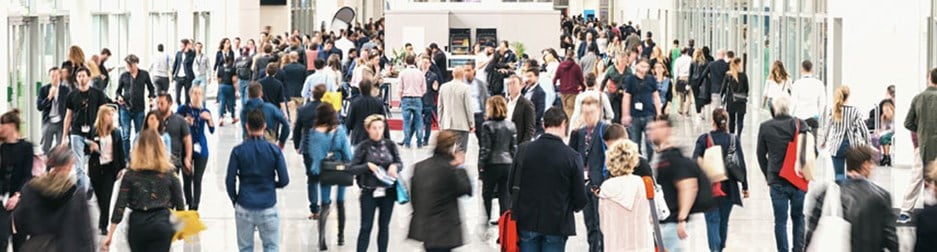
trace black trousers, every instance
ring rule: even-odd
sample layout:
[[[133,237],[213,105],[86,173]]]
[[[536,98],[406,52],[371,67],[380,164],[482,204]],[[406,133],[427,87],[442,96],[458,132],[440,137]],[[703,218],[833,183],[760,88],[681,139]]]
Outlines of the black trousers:
[[[809,118],[803,121],[810,127],[813,134],[816,135],[819,124],[818,120],[815,118]]]
[[[0,230],[0,251],[6,251],[9,243],[8,239],[12,233],[12,213],[5,210],[0,210]],[[26,241],[27,235],[21,233],[12,235],[12,239],[13,251],[16,252],[20,251],[20,246]]]
[[[153,81],[157,89],[157,92],[160,93],[168,92],[170,79],[167,77],[165,77],[158,76],[153,78]]]
[[[190,210],[198,210],[202,191],[202,182],[208,159],[202,156],[195,156],[193,160],[193,174],[189,174],[183,173],[183,185],[184,196]]]
[[[90,164],[88,174],[100,210],[99,215],[98,230],[107,230],[109,224],[110,204],[113,188],[119,171],[115,164],[113,163],[103,165],[95,164]]]
[[[175,77],[175,90],[176,88],[175,96],[175,100],[177,105],[182,104],[187,104],[190,102],[189,91],[191,89],[193,78],[187,77]],[[180,95],[185,95],[184,103],[182,103],[182,96]],[[179,93],[182,92],[182,94]]]
[[[730,133],[738,135],[742,135],[742,129],[744,125],[744,119],[747,109],[746,103],[742,102],[734,102],[729,104],[727,109],[729,116],[729,129]]]
[[[583,210],[584,223],[587,230],[587,241],[589,245],[589,252],[600,252],[604,251],[604,239],[600,227],[598,208],[598,199],[593,193],[587,193],[587,203]]]
[[[486,216],[490,221],[491,217],[492,201],[497,196],[500,208],[500,212],[499,216],[505,212],[509,208],[510,204],[507,195],[508,172],[512,164],[490,164],[485,166],[485,171],[481,174],[483,183],[483,189],[482,193]]]
[[[171,246],[172,238],[175,232],[170,220],[170,211],[165,209],[146,211],[147,212],[135,210],[129,215],[128,232],[128,240],[131,250],[135,252],[165,252],[170,250]]]

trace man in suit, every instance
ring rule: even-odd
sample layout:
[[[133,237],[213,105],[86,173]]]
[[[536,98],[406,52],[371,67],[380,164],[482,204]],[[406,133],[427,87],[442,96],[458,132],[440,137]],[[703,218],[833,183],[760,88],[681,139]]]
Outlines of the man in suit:
[[[587,187],[591,190],[597,190],[601,185],[605,178],[605,145],[603,137],[605,131],[607,131],[608,124],[599,120],[600,112],[600,103],[598,99],[590,96],[585,98],[582,102],[581,109],[581,115],[584,121],[583,127],[572,131],[569,140],[569,147],[577,151],[583,157],[584,161]],[[593,193],[587,195],[588,202],[585,207],[583,214],[588,235],[589,252],[599,252],[603,251],[603,236],[600,229],[598,210],[598,200]]]
[[[447,58],[444,52],[440,49],[436,43],[431,43],[429,46],[432,52],[433,63],[437,66],[440,72],[438,73],[440,78],[440,82],[447,82],[452,80],[453,76],[450,76],[448,69],[448,65]]]
[[[298,54],[290,53],[290,59],[291,63],[287,64],[281,71],[277,73],[282,81],[287,104],[289,108],[290,115],[295,119],[296,109],[303,105],[302,90],[306,76],[306,66],[298,62]],[[296,60],[293,60],[295,55]]]
[[[709,78],[710,82],[709,87],[705,87],[712,95],[712,101],[714,102],[718,101],[721,103],[716,103],[712,106],[721,105],[722,100],[719,98],[719,94],[722,87],[721,86],[724,80],[729,67],[728,63],[725,59],[726,55],[725,49],[719,49],[716,54],[717,60],[714,61],[708,64]],[[704,87],[699,88],[703,89]]]
[[[512,121],[516,127],[517,141],[518,144],[522,144],[530,141],[533,139],[535,131],[535,115],[533,102],[531,102],[522,95],[522,90],[524,85],[520,77],[513,75],[509,77],[508,88],[508,120]]]
[[[66,99],[70,91],[69,87],[60,83],[60,72],[58,67],[52,67],[49,71],[51,83],[44,86],[40,89],[37,99],[37,107],[42,113],[42,126],[43,134],[41,140],[42,148],[44,153],[48,153],[54,145],[52,145],[53,141],[57,141],[62,138],[62,120],[66,113]]]
[[[542,87],[538,86],[539,80],[539,69],[535,67],[528,67],[525,73],[526,86],[522,91],[524,97],[528,100],[532,102],[535,110],[535,125],[536,132],[535,136],[543,133],[544,129],[542,121],[544,113],[546,109],[545,98],[546,94]]]
[[[454,79],[440,87],[438,99],[439,126],[441,130],[453,130],[460,134],[460,144],[459,149],[463,150],[467,149],[468,139],[468,134],[475,131],[475,120],[473,112],[473,105],[470,86],[463,82],[464,72],[464,68],[457,68],[453,73]]]
[[[195,76],[193,69],[193,65],[195,58],[195,52],[192,48],[191,42],[187,39],[183,39],[181,42],[181,48],[176,54],[172,69],[172,75],[176,85],[176,102],[178,106],[182,102],[180,91],[185,95],[185,104],[189,103],[190,99],[188,94]]]
[[[587,203],[582,156],[564,143],[563,138],[566,134],[566,116],[561,108],[553,107],[544,113],[545,133],[536,140],[520,146],[508,181],[512,199],[512,210],[516,219],[517,229],[520,239],[520,250],[525,251],[564,251],[567,238],[576,234],[574,213],[583,209]]]

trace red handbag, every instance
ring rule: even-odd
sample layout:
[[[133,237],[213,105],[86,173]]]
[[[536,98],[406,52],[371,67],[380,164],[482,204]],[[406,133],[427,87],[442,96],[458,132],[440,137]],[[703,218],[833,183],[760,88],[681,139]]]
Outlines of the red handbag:
[[[512,212],[511,210],[507,210],[499,219],[498,226],[499,224],[499,232],[500,252],[519,252],[519,240],[516,220],[513,219]]]
[[[716,183],[712,183],[712,195],[714,198],[717,197],[721,197],[728,196],[726,195],[728,194],[723,191],[721,186],[721,182],[714,182]],[[711,135],[707,134],[707,148],[712,147],[713,143],[713,139],[712,141]]]
[[[799,120],[795,119],[795,126],[794,139],[788,143],[785,156],[784,162],[778,176],[783,178],[799,189],[805,192],[807,191],[809,182],[803,177],[796,174],[796,167],[798,160],[798,155],[797,148],[800,136]]]

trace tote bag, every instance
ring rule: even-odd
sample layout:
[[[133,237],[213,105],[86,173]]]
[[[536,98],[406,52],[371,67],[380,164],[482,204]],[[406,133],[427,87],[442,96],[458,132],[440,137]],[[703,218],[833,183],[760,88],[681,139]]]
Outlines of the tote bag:
[[[722,153],[722,147],[718,145],[713,145],[711,135],[707,134],[707,146],[710,146],[705,151],[702,158],[699,163],[703,171],[712,183],[721,182],[727,180],[725,165]]]
[[[796,119],[794,120],[795,126],[794,139],[788,143],[783,164],[779,173],[779,176],[785,179],[800,190],[805,192],[807,191],[809,182],[804,178],[797,175],[796,170],[799,165],[799,159],[798,144],[800,137],[800,121]]]
[[[822,213],[818,222],[810,243],[805,250],[808,252],[842,252],[851,251],[851,224],[843,218],[843,211],[841,201],[841,197],[840,186],[835,183],[829,183],[825,197],[823,202]]]

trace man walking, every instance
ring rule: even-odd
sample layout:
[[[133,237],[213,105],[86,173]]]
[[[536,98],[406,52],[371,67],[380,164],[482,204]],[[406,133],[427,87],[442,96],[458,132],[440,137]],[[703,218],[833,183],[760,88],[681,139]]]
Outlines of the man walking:
[[[564,112],[566,113],[568,118],[571,118],[574,109],[576,96],[586,88],[584,84],[583,69],[575,62],[571,52],[567,53],[566,59],[558,67],[552,81],[553,86],[559,86],[559,91]],[[595,65],[594,52],[590,48],[589,52],[591,52],[579,62],[588,61],[590,56],[592,59],[592,64]],[[560,83],[556,83],[558,79]]]
[[[605,163],[606,159],[605,150],[605,144],[603,140],[603,136],[609,125],[599,120],[600,102],[595,97],[589,96],[582,101],[581,112],[584,123],[583,127],[572,131],[569,140],[569,146],[580,154],[584,160],[585,184],[591,190],[598,190],[601,186],[605,179]],[[588,235],[589,252],[599,252],[603,251],[603,235],[600,229],[598,206],[598,198],[593,194],[587,194],[587,203],[583,210],[583,216]]]
[[[296,111],[304,102],[302,96],[302,88],[307,75],[306,66],[295,61],[293,61],[291,55],[291,62],[283,67],[281,75],[282,75],[282,84],[285,91],[285,98],[287,103],[289,115],[290,115],[294,121],[296,116]],[[307,58],[307,60],[313,60],[310,65],[314,65],[315,59]]]
[[[147,102],[152,105],[156,96],[153,83],[148,72],[138,68],[139,59],[134,54],[126,56],[125,60],[127,71],[120,75],[116,95],[120,113],[120,124],[122,131],[122,138],[125,156],[129,156],[131,125],[131,121],[135,133],[139,132],[143,124],[147,106]]]
[[[824,110],[827,102],[826,97],[826,91],[823,82],[812,76],[813,65],[811,61],[806,60],[802,62],[801,69],[802,78],[793,83],[791,89],[791,116],[805,121],[815,135],[819,124],[820,113]]]
[[[43,134],[41,139],[42,149],[44,153],[49,153],[54,145],[53,142],[62,139],[62,120],[67,111],[66,104],[66,99],[70,91],[68,87],[60,84],[59,69],[53,66],[49,71],[51,83],[44,86],[39,90],[39,94],[37,98],[37,107],[42,113],[42,128]]]
[[[247,116],[249,112],[256,110],[262,111],[266,121],[266,134],[265,136],[268,141],[278,143],[278,146],[282,149],[288,139],[290,130],[290,125],[283,113],[281,109],[271,104],[264,102],[262,98],[264,94],[262,86],[256,82],[252,82],[248,88],[249,98],[241,112],[241,118]],[[242,121],[244,133],[244,137],[248,137],[250,132],[246,126],[246,121]]]
[[[536,123],[534,105],[527,98],[522,95],[522,91],[524,84],[519,76],[513,75],[509,77],[508,86],[508,111],[506,119],[513,122],[517,131],[516,134],[517,143],[520,144],[526,143],[533,140],[536,129]]]
[[[583,161],[581,155],[564,143],[563,139],[566,135],[567,120],[562,109],[553,107],[544,113],[545,133],[536,140],[520,146],[508,182],[508,187],[512,195],[512,210],[517,222],[517,230],[520,236],[520,251],[565,251],[567,237],[576,235],[574,213],[583,209],[588,202],[584,184]]]
[[[456,68],[453,72],[453,80],[445,84],[440,87],[438,104],[439,118],[439,126],[440,130],[453,130],[460,134],[460,142],[459,149],[463,151],[467,149],[468,139],[468,134],[475,131],[475,118],[473,114],[473,102],[470,87],[463,82],[465,68]]]
[[[635,74],[625,78],[623,89],[625,90],[622,100],[622,125],[630,126],[630,139],[640,147],[642,142],[647,125],[660,113],[661,107],[661,103],[656,79],[652,75],[648,75],[649,63],[647,59],[641,59],[637,65]],[[654,150],[650,140],[645,143],[646,148],[643,153],[649,161],[652,159]]]
[[[937,158],[937,126],[937,110],[933,110],[933,105],[937,100],[937,67],[929,71],[928,78],[928,85],[926,89],[914,97],[904,123],[905,128],[917,134],[914,165],[912,168],[912,173],[911,182],[905,194],[904,201],[898,221],[904,223],[909,222],[911,218],[910,214],[916,204],[917,200],[920,196],[924,180],[924,176],[931,171],[925,171],[924,167],[929,164]]]
[[[526,84],[522,90],[523,96],[533,104],[535,119],[535,132],[534,136],[541,135],[544,131],[543,118],[545,111],[548,106],[546,102],[546,93],[543,88],[539,84],[539,68],[531,67],[524,72]],[[552,103],[548,105],[552,108]]]
[[[406,68],[399,73],[400,84],[399,95],[401,98],[401,107],[403,119],[403,124],[404,138],[401,144],[407,148],[411,148],[411,138],[416,135],[418,148],[421,148],[428,143],[422,142],[421,131],[423,127],[423,96],[427,91],[425,74],[420,70],[416,68],[415,55],[407,55],[405,59]]]
[[[157,107],[158,107],[158,113],[160,117],[166,133],[170,136],[171,144],[171,160],[177,171],[181,170],[187,174],[192,174],[192,137],[190,133],[190,129],[186,119],[170,110],[172,102],[172,97],[168,94],[163,93],[159,95]]]
[[[66,100],[66,109],[65,117],[62,129],[62,139],[61,144],[71,144],[72,151],[74,151],[76,156],[75,163],[75,170],[78,178],[77,185],[86,189],[90,185],[88,182],[87,171],[85,168],[85,146],[93,141],[92,134],[94,124],[94,120],[97,116],[98,109],[102,106],[110,102],[104,93],[98,89],[91,88],[90,83],[90,70],[86,68],[79,68],[76,73],[76,79],[78,82],[76,89],[69,93]]]
[[[787,148],[788,143],[798,135],[810,131],[805,121],[791,117],[790,112],[790,100],[784,96],[772,99],[772,105],[775,111],[774,118],[761,124],[758,134],[756,155],[763,174],[765,174],[767,182],[769,186],[774,215],[774,229],[777,251],[782,252],[792,251],[797,252],[803,251],[805,247],[805,239],[804,214],[803,207],[805,192],[795,187],[779,175],[786,158]],[[789,248],[787,231],[788,211],[793,225],[793,247]]]
[[[474,118],[474,129],[480,128],[485,119],[486,103],[489,97],[488,87],[486,83],[475,78],[476,73],[474,64],[470,63],[466,65],[464,75],[465,83],[469,86],[472,99],[472,110]],[[473,130],[476,136],[476,139],[480,139],[480,132]]]
[[[276,188],[283,188],[289,184],[289,177],[284,156],[280,148],[264,140],[265,130],[265,114],[259,110],[254,110],[247,113],[248,117],[243,117],[247,123],[248,139],[233,149],[230,155],[225,182],[228,196],[235,208],[238,247],[240,251],[254,251],[254,229],[258,231],[263,244],[264,251],[279,251],[280,231],[280,218],[276,205],[277,201]]]
[[[160,93],[168,92],[170,79],[169,78],[171,63],[171,59],[168,53],[165,53],[163,44],[157,44],[157,53],[151,63],[149,70],[152,74],[158,91]]]
[[[428,55],[421,58],[421,69],[425,77],[426,91],[422,97],[423,111],[422,109],[423,135],[417,135],[422,141],[424,145],[429,143],[429,139],[432,131],[433,122],[436,122],[436,111],[437,105],[436,101],[439,88],[441,83],[440,76],[437,72],[433,70],[433,63]]]
[[[188,94],[195,76],[193,69],[193,64],[195,60],[195,53],[192,49],[191,42],[187,39],[181,40],[180,50],[176,53],[171,75],[174,77],[176,90],[175,94],[177,106],[181,104],[182,100],[180,92],[185,95],[185,104],[189,103],[190,99]]]
[[[267,103],[271,104],[281,109],[281,110],[285,115],[287,112],[285,97],[286,95],[284,90],[283,83],[275,77],[276,74],[279,69],[277,63],[271,63],[265,67],[266,76],[257,81],[261,84],[263,90],[263,94],[262,100]]]

